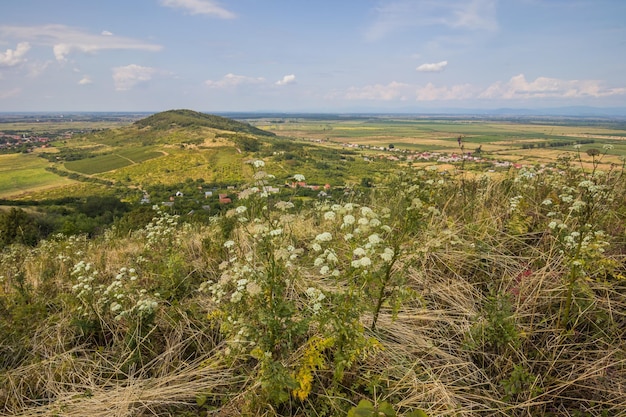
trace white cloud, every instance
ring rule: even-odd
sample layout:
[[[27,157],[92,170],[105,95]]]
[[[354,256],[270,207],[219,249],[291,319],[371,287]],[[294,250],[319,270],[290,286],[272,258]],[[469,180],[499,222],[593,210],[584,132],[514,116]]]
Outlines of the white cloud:
[[[447,61],[440,61],[442,62],[434,63],[426,63],[419,65],[416,69],[416,71],[421,72],[440,72],[444,70],[448,63]]]
[[[116,90],[119,91],[125,91],[133,88],[136,84],[150,80],[155,73],[159,72],[155,68],[139,66],[140,65],[132,64],[122,67],[117,67],[113,68],[113,78]]]
[[[217,81],[209,80],[205,81],[205,85],[206,85],[212,88],[222,88],[235,87],[239,85],[246,84],[259,84],[265,82],[264,78],[259,77],[257,78],[249,77],[230,73],[225,75],[222,79]]]
[[[113,33],[109,31],[105,30],[104,29],[101,33],[102,36],[113,36]]]
[[[470,84],[462,84],[458,85],[437,87],[432,83],[428,83],[425,87],[418,87],[416,94],[416,100],[419,101],[456,100],[468,99],[474,97],[476,94],[477,89]]]
[[[161,4],[166,7],[182,9],[193,15],[202,14],[214,16],[223,19],[232,19],[236,17],[236,15],[220,6],[219,4],[211,0],[161,0]]]
[[[372,40],[377,40],[395,31],[413,27],[434,26],[444,26],[455,29],[472,30],[483,30],[492,31],[498,28],[496,13],[496,7],[498,0],[449,0],[445,1],[439,0],[397,0],[385,4],[375,10],[376,19],[365,35]]]
[[[539,77],[530,82],[526,80],[524,74],[519,74],[511,78],[508,82],[504,83],[498,81],[490,86],[480,94],[480,98],[520,99],[558,97],[561,98],[604,97],[618,95],[626,95],[626,88],[607,88],[603,87],[602,82],[597,80],[566,80],[544,77]]]
[[[365,100],[378,101],[401,101],[414,100],[419,102],[430,101],[452,101],[486,99],[532,99],[559,98],[563,99],[598,98],[613,96],[626,96],[626,87],[606,88],[603,82],[595,80],[565,80],[543,77],[539,77],[533,81],[527,81],[522,73],[511,78],[508,82],[495,82],[487,88],[468,83],[448,85],[437,85],[430,83],[423,85],[408,84],[394,81],[388,84],[375,84],[358,87],[352,87],[343,91],[336,91],[326,96],[327,99]]]
[[[386,85],[378,84],[361,87],[350,87],[344,96],[345,99],[352,100],[380,100],[387,101],[399,99],[402,100],[406,100],[412,88],[410,85],[393,81]]]
[[[289,74],[291,75],[286,75],[280,80],[275,83],[275,84],[280,86],[285,85],[292,84],[296,82],[296,76],[293,74]]]
[[[26,39],[33,44],[51,46],[55,56],[58,61],[65,61],[70,53],[75,52],[93,53],[102,50],[135,50],[158,51],[163,48],[159,45],[150,43],[135,39],[112,35],[103,36],[100,34],[94,34],[86,32],[82,30],[62,25],[54,25],[32,26],[0,26],[0,36]]]
[[[0,67],[4,66],[8,67],[15,66],[24,62],[26,53],[30,50],[30,44],[27,42],[19,42],[15,50],[7,49],[5,53],[0,52]]]
[[[93,82],[90,77],[86,76],[85,76],[77,83],[80,85],[85,85],[92,84]]]

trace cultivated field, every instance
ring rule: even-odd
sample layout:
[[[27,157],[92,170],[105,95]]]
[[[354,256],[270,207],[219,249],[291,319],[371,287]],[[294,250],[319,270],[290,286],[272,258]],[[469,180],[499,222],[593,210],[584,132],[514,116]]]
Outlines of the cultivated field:
[[[29,192],[64,186],[75,182],[44,170],[50,163],[34,154],[7,154],[5,155],[0,155],[0,198],[13,197]]]
[[[465,152],[473,152],[480,148],[487,157],[511,160],[522,163],[544,163],[552,161],[565,152],[575,152],[573,144],[583,142],[580,149],[583,153],[590,148],[602,148],[604,144],[613,146],[604,162],[619,163],[618,156],[626,156],[626,126],[622,123],[589,121],[587,126],[584,121],[578,121],[574,124],[534,121],[519,123],[504,121],[469,120],[393,119],[372,118],[368,119],[326,120],[287,119],[278,122],[274,121],[257,121],[257,126],[285,136],[328,143],[334,142],[386,147],[392,144],[397,148],[419,151],[459,152],[458,139],[461,135]]]

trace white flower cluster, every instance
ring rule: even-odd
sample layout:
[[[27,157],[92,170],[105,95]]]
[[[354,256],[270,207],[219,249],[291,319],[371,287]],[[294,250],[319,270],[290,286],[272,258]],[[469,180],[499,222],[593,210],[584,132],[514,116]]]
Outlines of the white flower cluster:
[[[320,290],[316,288],[310,287],[305,291],[308,298],[311,303],[311,308],[315,315],[321,310],[323,300],[327,298],[324,293]]]
[[[98,271],[94,269],[92,263],[86,263],[85,261],[81,261],[72,268],[71,275],[76,277],[77,283],[72,287],[72,291],[76,294],[78,298],[84,298],[93,295],[98,292],[98,288],[94,288],[95,283],[94,282],[98,275]]]
[[[99,275],[91,263],[80,261],[73,268],[71,275],[75,276],[78,282],[71,289],[83,303],[90,305],[90,309],[96,308],[102,314],[110,313],[118,321],[126,317],[145,317],[155,312],[157,307],[160,294],[156,293],[151,296],[147,295],[147,290],[138,287],[138,272],[133,268],[122,267],[107,287],[93,283]],[[83,314],[88,315],[89,309],[82,308]]]
[[[157,205],[153,207],[157,212],[157,216],[142,230],[146,237],[148,246],[153,247],[157,247],[173,239],[176,234],[179,215],[171,215],[161,210]]]
[[[322,215],[323,220],[328,223],[330,227],[336,227],[336,234],[327,231],[317,234],[310,246],[313,252],[318,253],[314,259],[313,266],[318,269],[322,276],[330,275],[337,277],[341,275],[341,271],[350,268],[356,269],[364,273],[381,267],[385,263],[391,262],[394,257],[394,250],[384,246],[385,240],[383,236],[391,231],[390,227],[382,224],[379,218],[384,217],[378,215],[372,208],[351,203],[343,205],[335,204],[330,206],[322,205],[318,208]],[[349,258],[342,264],[335,250],[330,245],[333,241],[342,242],[348,242],[352,248]]]
[[[523,199],[523,196],[519,195],[516,196],[511,198],[509,202],[509,212],[511,213],[516,211],[517,210],[520,203]]]

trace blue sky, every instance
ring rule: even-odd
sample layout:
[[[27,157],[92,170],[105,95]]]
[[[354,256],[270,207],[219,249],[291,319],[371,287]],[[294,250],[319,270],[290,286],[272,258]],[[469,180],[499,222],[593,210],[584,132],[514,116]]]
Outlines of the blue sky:
[[[368,111],[383,112],[448,109],[543,108],[566,106],[626,107],[626,0],[316,0],[105,0],[7,0],[0,2],[0,111],[157,111],[179,108],[218,112],[235,111],[332,112]]]

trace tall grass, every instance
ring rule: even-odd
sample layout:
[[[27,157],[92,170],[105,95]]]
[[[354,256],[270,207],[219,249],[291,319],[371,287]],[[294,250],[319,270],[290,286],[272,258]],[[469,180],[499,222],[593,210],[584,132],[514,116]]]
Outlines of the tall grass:
[[[346,196],[346,201],[318,201],[304,206],[265,195],[262,187],[272,182],[259,162],[246,194],[234,210],[206,225],[180,224],[177,218],[156,212],[152,224],[121,237],[114,229],[97,239],[57,236],[32,249],[11,246],[0,260],[0,413],[24,416],[81,415],[344,415],[363,399],[390,404],[399,416],[422,409],[428,416],[617,416],[626,414],[626,341],[625,242],[626,191],[619,166],[610,172],[584,171],[572,161],[562,161],[554,168],[521,170],[503,178],[444,176],[432,170],[399,172],[372,189]]]

